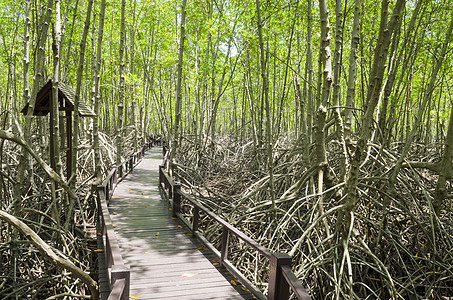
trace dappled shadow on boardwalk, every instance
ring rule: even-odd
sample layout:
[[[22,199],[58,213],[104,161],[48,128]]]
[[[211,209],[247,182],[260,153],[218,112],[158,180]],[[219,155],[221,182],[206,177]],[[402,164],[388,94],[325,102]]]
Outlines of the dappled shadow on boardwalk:
[[[161,148],[154,148],[145,155],[143,160],[118,186],[112,198],[109,209],[117,234],[125,263],[131,266],[131,295],[146,299],[249,299],[251,295],[230,284],[231,275],[221,273],[220,268],[213,265],[213,256],[203,249],[200,242],[190,236],[190,232],[172,217],[168,203],[162,199],[158,187],[158,165],[162,162]]]

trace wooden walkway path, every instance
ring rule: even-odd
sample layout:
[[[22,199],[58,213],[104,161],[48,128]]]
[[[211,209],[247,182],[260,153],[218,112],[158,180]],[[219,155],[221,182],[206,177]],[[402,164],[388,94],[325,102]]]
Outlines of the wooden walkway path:
[[[158,186],[158,167],[162,160],[161,147],[149,150],[139,165],[118,185],[110,202],[109,209],[116,232],[125,264],[130,266],[130,299],[254,299],[251,294],[230,283],[233,278],[229,273],[224,272],[212,255],[202,245],[199,241],[191,236],[188,229],[182,226],[178,220],[173,218],[167,201],[162,199]]]

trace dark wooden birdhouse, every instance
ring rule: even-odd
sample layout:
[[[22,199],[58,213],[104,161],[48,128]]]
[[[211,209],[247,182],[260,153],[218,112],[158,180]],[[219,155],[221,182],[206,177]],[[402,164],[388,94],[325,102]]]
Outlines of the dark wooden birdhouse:
[[[60,133],[60,153],[65,152],[66,154],[67,174],[68,178],[70,177],[72,164],[72,113],[74,110],[75,94],[75,90],[71,87],[59,81],[58,102]],[[39,91],[37,95],[35,106],[33,113],[34,116],[46,116],[49,112],[52,120],[52,103],[53,99],[52,94],[52,81],[48,80]],[[95,117],[96,115],[86,103],[81,99],[79,99],[79,117]],[[50,126],[50,159],[51,167],[55,170],[56,165],[54,151],[53,126]],[[29,104],[27,103],[21,112],[25,115],[27,114]]]

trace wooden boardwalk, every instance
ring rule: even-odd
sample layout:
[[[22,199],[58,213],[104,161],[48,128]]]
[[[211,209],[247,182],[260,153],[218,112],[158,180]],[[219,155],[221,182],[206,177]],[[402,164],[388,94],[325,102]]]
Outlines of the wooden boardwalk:
[[[253,299],[252,295],[237,286],[231,284],[232,276],[225,273],[211,254],[203,247],[201,243],[190,235],[189,230],[172,217],[168,203],[162,199],[158,186],[158,166],[162,161],[161,148],[154,148],[147,152],[140,164],[118,185],[110,202],[109,210],[116,232],[125,264],[130,266],[131,279],[130,288],[131,299]]]

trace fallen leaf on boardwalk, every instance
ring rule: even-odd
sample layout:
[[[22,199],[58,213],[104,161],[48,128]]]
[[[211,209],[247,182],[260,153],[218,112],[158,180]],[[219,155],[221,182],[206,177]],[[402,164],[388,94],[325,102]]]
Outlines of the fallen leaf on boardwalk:
[[[159,236],[159,232],[158,232],[154,235]]]
[[[215,266],[220,264],[216,262],[212,264]]]
[[[119,198],[119,196],[112,196],[112,198]]]
[[[144,193],[141,193],[141,195],[144,195]]]
[[[137,299],[141,297],[138,296],[130,295],[129,298]]]
[[[115,234],[119,233],[119,231],[115,231],[114,230]]]
[[[215,259],[210,260],[215,263],[219,263],[219,260]]]
[[[187,232],[186,235],[190,235],[189,236],[193,234],[189,232]]]
[[[170,210],[172,210],[171,206],[169,209]]]
[[[198,273],[185,273],[180,276],[185,277],[192,277],[196,275],[198,275]]]
[[[207,250],[209,249],[205,246],[204,246],[197,248],[197,250]]]
[[[172,219],[178,219],[176,217],[172,217]]]
[[[179,226],[177,227],[182,229],[183,227],[181,225],[177,225]]]
[[[246,287],[242,286],[241,289],[247,292],[250,292]]]
[[[102,252],[105,250],[103,249],[95,249],[94,252]]]
[[[101,232],[102,231],[97,231],[96,234],[100,236],[102,235]]]
[[[113,228],[117,228],[117,226],[113,225]]]
[[[232,284],[236,286],[238,284],[234,281],[236,280],[232,280],[230,281],[231,283]]]
[[[116,212],[112,212],[113,216],[114,215],[118,214]]]
[[[128,191],[133,191],[129,189]]]

